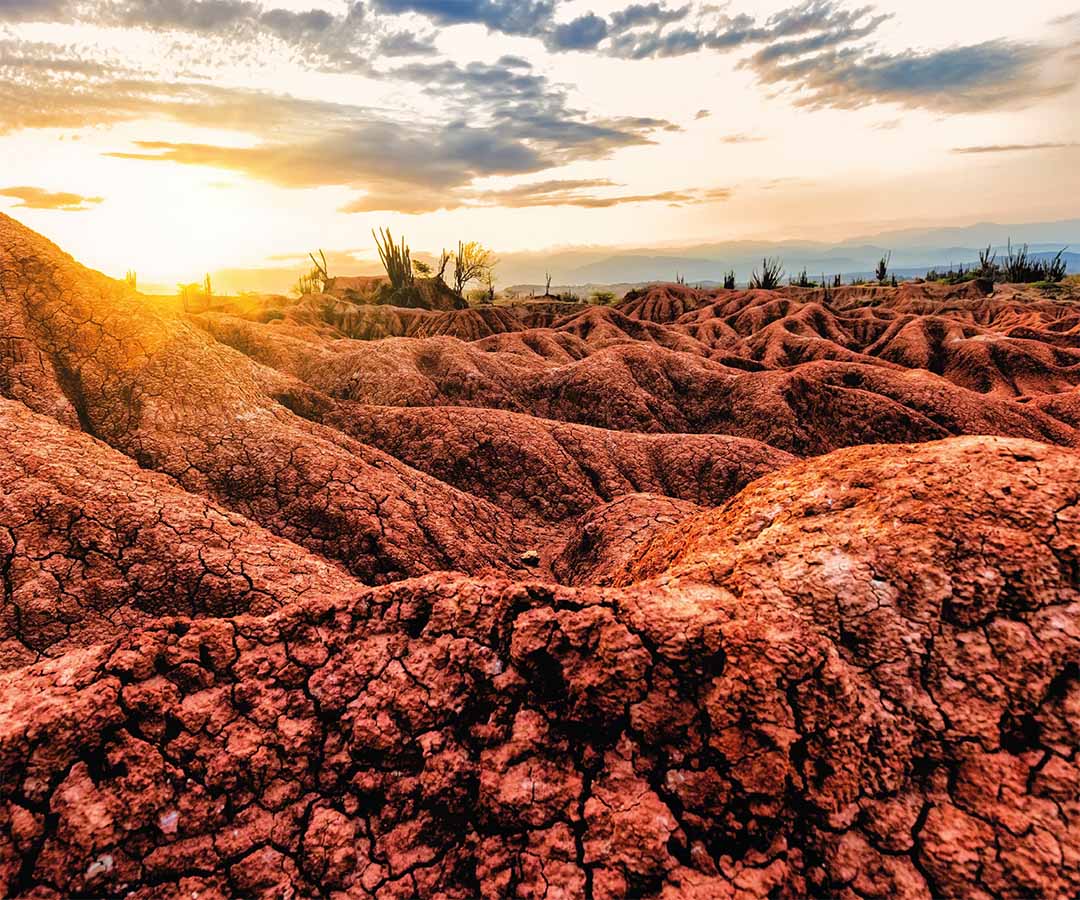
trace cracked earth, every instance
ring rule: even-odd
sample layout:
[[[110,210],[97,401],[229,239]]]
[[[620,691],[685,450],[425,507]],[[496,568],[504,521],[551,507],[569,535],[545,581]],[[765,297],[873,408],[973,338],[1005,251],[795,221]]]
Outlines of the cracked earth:
[[[225,299],[192,314],[170,299],[145,297],[81,266],[43,238],[0,214],[0,895],[15,897],[520,898],[1074,898],[1080,883],[1080,296],[976,285],[737,292],[658,286],[606,309],[554,303],[449,311],[358,306],[340,297]]]

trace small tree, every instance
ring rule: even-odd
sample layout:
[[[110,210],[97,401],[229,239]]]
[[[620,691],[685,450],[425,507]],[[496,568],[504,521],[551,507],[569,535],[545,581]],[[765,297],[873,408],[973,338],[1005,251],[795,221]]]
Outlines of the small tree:
[[[888,277],[889,267],[891,260],[891,251],[889,251],[878,262],[875,272],[875,277],[879,284],[884,285]]]
[[[415,275],[430,278],[433,274],[433,269],[431,265],[425,262],[418,260],[413,260],[412,264]]]
[[[755,269],[752,275],[750,283],[751,289],[775,290],[779,287],[784,274],[782,262],[779,258],[764,258],[762,267],[760,271]]]
[[[482,278],[483,283],[486,290],[485,299],[485,303],[494,305],[496,292],[495,285],[494,268],[488,268],[485,272]]]
[[[454,290],[459,296],[463,296],[464,289],[471,282],[478,279],[482,281],[486,272],[494,267],[496,260],[493,253],[477,242],[459,242],[458,252],[455,257],[454,282]]]
[[[734,290],[736,287],[736,276],[734,270],[728,270],[723,277],[723,287],[727,290]]]

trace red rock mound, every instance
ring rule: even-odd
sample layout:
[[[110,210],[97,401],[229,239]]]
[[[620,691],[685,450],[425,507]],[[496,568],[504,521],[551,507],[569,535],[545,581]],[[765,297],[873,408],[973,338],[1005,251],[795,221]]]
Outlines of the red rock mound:
[[[406,408],[342,405],[326,421],[367,445],[373,446],[444,482],[513,511],[515,515],[555,522],[578,516],[619,496],[648,492],[704,505],[719,505],[758,477],[789,464],[794,458],[759,442],[719,435],[652,435],[608,431],[498,411],[456,407]]]
[[[72,646],[109,641],[169,615],[228,616],[246,612],[263,615],[306,596],[343,596],[359,588],[344,572],[230,512],[181,490],[170,478],[140,469],[130,460],[98,442],[31,411],[22,404],[0,399],[0,563],[4,572],[5,601],[0,618],[0,669],[31,663],[41,654],[57,655]]]
[[[535,542],[506,513],[438,482],[334,431],[300,418],[278,402],[256,364],[215,341],[173,313],[152,308],[118,284],[80,266],[43,239],[9,219],[0,221],[0,305],[47,361],[44,378],[49,391],[27,404],[38,410],[53,408],[61,394],[67,401],[63,417],[146,467],[172,475],[185,490],[203,495],[324,557],[342,562],[353,574],[370,584],[446,568],[514,571],[523,548]],[[18,381],[20,394],[28,382]]]
[[[1027,442],[963,439],[921,447],[852,449],[758,482],[722,513],[704,513],[656,544],[638,573],[662,580],[622,591],[570,590],[434,576],[365,593],[349,602],[308,599],[268,618],[153,624],[128,640],[0,677],[3,889],[13,895],[208,893],[226,896],[340,891],[362,896],[546,896],[554,884],[569,895],[682,897],[854,894],[884,896],[1068,896],[1080,889],[1075,833],[1078,738],[1071,711],[1080,690],[1077,567],[1080,544],[1080,463],[1073,453]]]

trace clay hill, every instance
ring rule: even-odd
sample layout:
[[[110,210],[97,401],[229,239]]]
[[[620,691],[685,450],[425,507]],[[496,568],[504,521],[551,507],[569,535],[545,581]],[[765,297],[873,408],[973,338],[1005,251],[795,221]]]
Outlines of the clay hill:
[[[543,302],[469,309],[396,308],[330,295],[223,300],[198,313],[136,292],[84,267],[17,222],[0,215],[0,894],[12,897],[523,898],[1067,898],[1080,890],[1080,290],[980,285],[709,292],[659,285],[604,308]]]

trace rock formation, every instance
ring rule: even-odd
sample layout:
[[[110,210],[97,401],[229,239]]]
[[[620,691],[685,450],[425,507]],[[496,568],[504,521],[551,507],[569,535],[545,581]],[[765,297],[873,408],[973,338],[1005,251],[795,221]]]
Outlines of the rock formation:
[[[361,307],[339,297],[229,304],[188,313],[86,270],[38,235],[0,215],[0,892],[3,896],[492,898],[1071,897],[1080,893],[1080,330],[1075,299],[984,286],[706,292],[663,285],[606,309],[535,304],[462,311]]]

